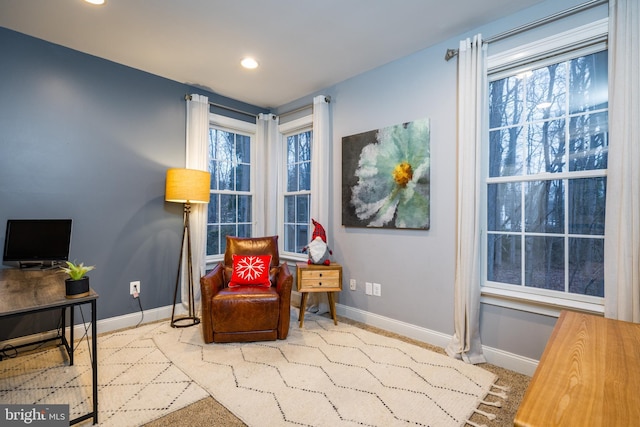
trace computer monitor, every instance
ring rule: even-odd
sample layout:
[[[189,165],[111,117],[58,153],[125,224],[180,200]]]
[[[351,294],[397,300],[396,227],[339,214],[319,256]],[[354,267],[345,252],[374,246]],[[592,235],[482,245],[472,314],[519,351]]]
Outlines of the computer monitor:
[[[32,269],[55,267],[69,259],[69,252],[71,237],[72,219],[8,219],[7,223],[3,256],[3,264],[21,268],[34,268]]]

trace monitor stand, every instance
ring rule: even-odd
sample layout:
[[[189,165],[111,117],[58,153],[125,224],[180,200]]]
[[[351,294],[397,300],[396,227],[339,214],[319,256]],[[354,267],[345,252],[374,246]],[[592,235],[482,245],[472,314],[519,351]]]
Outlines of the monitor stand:
[[[51,262],[53,261],[46,262],[19,262],[19,269],[23,271],[36,271],[49,270],[59,268],[61,264],[58,262]]]

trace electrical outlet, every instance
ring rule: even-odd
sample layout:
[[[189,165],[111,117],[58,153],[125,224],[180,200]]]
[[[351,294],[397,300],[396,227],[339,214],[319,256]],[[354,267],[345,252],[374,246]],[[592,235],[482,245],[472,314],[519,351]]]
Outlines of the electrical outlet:
[[[381,296],[381,284],[377,283],[373,283],[373,295],[376,296]]]
[[[371,282],[366,282],[365,285],[365,291],[366,295],[372,295],[372,286],[373,286]]]
[[[135,299],[136,298],[137,298],[140,293],[141,290],[140,285],[140,281],[133,281],[131,282],[130,283],[130,295],[133,295]]]
[[[355,291],[357,288],[357,283],[356,279],[350,279],[350,290]]]

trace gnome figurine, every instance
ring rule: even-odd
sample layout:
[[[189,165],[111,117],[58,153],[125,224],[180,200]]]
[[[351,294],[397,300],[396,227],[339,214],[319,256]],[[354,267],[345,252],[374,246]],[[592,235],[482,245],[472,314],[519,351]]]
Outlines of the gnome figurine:
[[[313,219],[312,220],[314,227],[314,231],[312,236],[312,240],[303,250],[304,252],[308,252],[308,264],[331,265],[330,255],[333,254],[327,244],[327,240],[325,231],[321,224]]]

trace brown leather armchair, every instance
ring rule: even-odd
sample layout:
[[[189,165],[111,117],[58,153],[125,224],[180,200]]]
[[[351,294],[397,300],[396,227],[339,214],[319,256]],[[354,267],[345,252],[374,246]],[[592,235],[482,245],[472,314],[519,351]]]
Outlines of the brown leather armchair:
[[[202,328],[205,342],[241,342],[286,339],[289,330],[291,293],[293,278],[286,263],[280,264],[278,246],[278,236],[251,238],[240,238],[227,236],[224,261],[220,263],[200,280],[202,300]],[[234,255],[271,255],[269,278],[271,283],[271,287],[249,286],[228,287],[228,282],[232,276]]]

